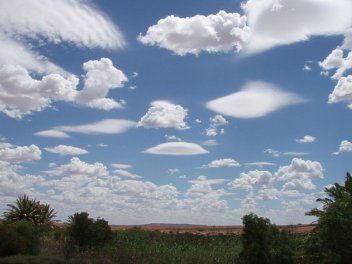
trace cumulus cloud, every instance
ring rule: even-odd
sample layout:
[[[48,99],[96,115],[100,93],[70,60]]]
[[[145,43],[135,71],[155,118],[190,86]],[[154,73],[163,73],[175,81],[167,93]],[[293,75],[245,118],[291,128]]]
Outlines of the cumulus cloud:
[[[137,124],[133,121],[121,119],[105,119],[100,121],[92,123],[84,124],[80,125],[64,126],[60,126],[54,127],[54,130],[71,133],[79,133],[92,135],[101,134],[118,134],[126,132],[129,129],[136,126],[134,125]]]
[[[69,155],[73,156],[85,154],[88,154],[88,151],[84,149],[66,145],[59,145],[51,148],[47,148],[49,147],[43,148],[47,151],[55,154],[59,154],[60,156],[64,156]]]
[[[109,175],[109,173],[106,166],[101,163],[95,162],[97,163],[91,164],[90,164],[80,160],[78,157],[73,157],[70,161],[70,163],[58,166],[53,168],[49,171],[45,172],[48,174],[52,176],[65,176],[70,175],[74,176],[95,177],[100,177]]]
[[[323,61],[319,63],[324,72],[328,75],[330,70],[334,70],[335,68],[335,73],[330,77],[337,82],[333,90],[329,96],[328,103],[346,102],[349,104],[349,108],[352,108],[352,75],[349,73],[352,68],[352,46],[351,42],[352,36],[352,28],[351,28],[345,32],[345,37],[343,43],[331,52]]]
[[[344,34],[347,28],[352,25],[352,16],[350,11],[352,8],[352,4],[350,0],[322,1],[298,0],[294,1],[288,0],[280,0],[278,5],[278,0],[261,1],[263,0],[250,0],[242,5],[248,21],[248,25],[251,31],[251,36],[248,42],[245,46],[245,52],[253,53],[263,51],[280,45],[284,45],[307,40],[312,36],[325,35],[331,35]]]
[[[334,155],[338,155],[344,152],[352,152],[352,142],[351,142],[347,140],[342,140],[340,144],[339,149],[338,151],[333,153]]]
[[[194,155],[205,154],[209,152],[200,146],[194,143],[182,142],[168,142],[166,143],[160,144],[154,147],[152,147],[142,152],[144,152],[144,153],[160,155]]]
[[[220,159],[211,161],[209,164],[201,166],[204,168],[213,168],[230,167],[239,167],[240,165],[236,160],[228,158],[224,158],[226,159]]]
[[[222,134],[224,133],[224,129],[219,127],[228,125],[230,123],[221,115],[216,115],[213,117],[209,118],[209,127],[205,130],[207,136],[217,136],[218,134]]]
[[[263,188],[267,188],[271,186],[274,181],[274,178],[271,172],[267,171],[262,171],[256,170],[254,171],[250,171],[247,173],[241,173],[240,176],[233,181],[229,183],[228,184],[229,187],[233,189],[238,188],[247,189],[247,190]]]
[[[110,98],[106,98],[107,94],[109,93],[110,89],[119,88],[123,87],[124,83],[128,80],[124,73],[120,69],[115,68],[111,60],[107,58],[102,58],[99,60],[91,60],[83,64],[83,68],[86,73],[84,79],[84,86],[83,90],[78,93],[76,99],[77,103],[85,105],[92,108],[96,108],[106,110],[110,110],[116,108],[121,108],[122,104]]]
[[[246,24],[246,17],[236,13],[228,13],[220,10],[217,14],[208,16],[198,15],[191,17],[182,18],[172,15],[158,21],[156,25],[149,27],[145,35],[140,34],[137,40],[146,45],[155,45],[169,50],[178,55],[192,54],[197,55],[203,51],[211,53],[220,52],[227,52],[233,50],[241,50],[243,44],[247,41],[250,31]]]
[[[107,58],[101,58],[101,60],[89,61],[83,64],[84,69],[86,73],[84,76],[84,88],[78,92],[77,87],[79,80],[76,76],[72,75],[65,77],[56,73],[43,76],[41,79],[34,79],[25,68],[16,65],[6,64],[0,67],[0,111],[13,118],[21,118],[26,115],[41,111],[50,106],[55,101],[60,101],[69,102],[93,108],[105,110],[109,110],[122,107],[123,103],[114,100],[106,97],[110,89],[121,87],[127,79],[123,72],[114,67],[111,60]]]
[[[156,129],[161,128],[174,128],[180,130],[188,129],[189,127],[185,120],[187,117],[187,109],[185,109],[180,105],[176,105],[170,102],[166,101],[153,101],[151,105],[147,112],[140,120],[137,125],[137,127],[154,128]]]
[[[29,146],[24,146],[10,147],[0,148],[0,161],[14,163],[28,162],[33,161],[40,160],[42,152],[41,151],[36,145],[33,144]]]
[[[169,135],[165,134],[164,137],[167,141],[182,141],[182,139],[177,137],[173,135]]]
[[[322,179],[324,178],[323,169],[322,165],[316,161],[305,160],[297,158],[295,158],[291,161],[291,165],[280,167],[275,175],[278,181],[282,181],[283,180],[288,181],[284,184],[283,189],[284,191],[297,190],[297,191],[304,190],[312,190],[316,188],[312,181],[314,178]]]
[[[19,0],[8,2],[1,2],[0,7],[0,45],[2,51],[0,57],[0,64],[9,64],[18,65],[35,72],[40,73],[49,73],[61,71],[59,67],[52,63],[42,55],[35,52],[26,43],[30,40],[33,47],[40,43],[49,43],[58,44],[65,42],[81,47],[111,49],[123,48],[125,42],[122,34],[118,28],[96,6],[85,1],[77,0],[67,0],[59,1],[51,0],[39,3],[34,0],[26,1],[25,5]]]
[[[221,114],[238,118],[256,118],[265,116],[273,112],[290,105],[306,102],[306,99],[292,93],[284,91],[273,85],[265,82],[255,81],[257,82],[250,82],[245,85],[243,89],[238,92],[210,101],[206,103],[207,108]]]
[[[316,137],[308,135],[304,136],[304,137],[300,139],[296,139],[295,141],[299,143],[311,143],[315,141],[316,139]]]

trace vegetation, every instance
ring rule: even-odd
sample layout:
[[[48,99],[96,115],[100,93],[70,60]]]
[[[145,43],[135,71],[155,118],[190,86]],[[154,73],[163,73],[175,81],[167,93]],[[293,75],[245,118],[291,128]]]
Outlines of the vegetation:
[[[23,196],[17,198],[14,204],[8,204],[9,209],[4,213],[5,221],[11,223],[12,223],[24,220],[32,223],[35,225],[46,225],[51,224],[53,219],[56,215],[54,209],[50,208],[50,204],[42,204],[34,199],[30,199],[25,193]]]
[[[284,231],[280,231],[276,226],[271,224],[269,219],[263,218],[253,214],[243,216],[244,231],[242,238],[243,250],[240,255],[240,259],[242,263],[251,264],[257,264],[294,263],[294,254],[289,235]]]
[[[69,238],[74,244],[78,246],[81,251],[89,249],[103,246],[107,243],[112,239],[112,232],[108,222],[103,219],[99,219],[95,220],[91,218],[89,218],[89,214],[85,212],[77,213],[73,215],[69,216],[69,225],[68,232]]]
[[[251,264],[295,264],[316,264],[320,263],[331,264],[348,264],[352,258],[352,223],[352,177],[348,172],[344,185],[336,183],[332,186],[325,189],[326,197],[316,200],[322,203],[321,209],[314,208],[306,214],[318,217],[317,227],[314,233],[300,235],[292,234],[279,230],[277,226],[271,224],[269,219],[250,214],[243,217],[244,231],[242,235],[202,235],[174,233],[168,234],[155,231],[146,231],[136,228],[129,230],[112,232],[106,220],[89,218],[89,214],[85,212],[76,213],[68,218],[68,228],[42,228],[50,225],[56,213],[48,204],[43,204],[24,195],[18,198],[14,204],[8,205],[9,209],[4,213],[5,221],[0,227],[0,263],[98,263],[147,264],[151,263],[186,264],[240,263]]]
[[[317,199],[317,201],[322,203],[322,209],[314,208],[306,214],[318,217],[317,233],[311,237],[308,252],[315,255],[323,263],[351,263],[352,255],[352,228],[352,178],[349,172],[347,173],[344,185],[336,183],[332,186],[325,189],[327,196],[326,198]]]

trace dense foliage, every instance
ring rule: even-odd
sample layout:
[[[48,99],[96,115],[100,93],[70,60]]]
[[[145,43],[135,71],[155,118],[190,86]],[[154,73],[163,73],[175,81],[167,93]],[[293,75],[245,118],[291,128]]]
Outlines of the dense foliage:
[[[70,240],[76,245],[78,246],[81,251],[92,248],[102,247],[111,240],[112,236],[112,232],[108,222],[103,219],[99,219],[95,220],[91,218],[89,218],[89,214],[85,212],[77,213],[73,215],[69,216],[69,223],[68,232]]]
[[[28,254],[32,255],[39,252],[40,240],[38,229],[32,222],[24,221],[18,221],[15,223],[8,224],[4,224],[0,225],[0,257],[2,257],[19,254]]]
[[[286,232],[279,230],[276,226],[271,224],[269,219],[260,217],[253,214],[243,216],[244,231],[242,238],[243,250],[240,255],[240,259],[242,263],[251,264],[268,264],[285,263],[289,264],[294,262],[294,254],[289,236]]]
[[[12,223],[23,220],[33,223],[35,225],[46,225],[51,224],[52,220],[56,215],[54,209],[50,208],[50,204],[43,204],[38,201],[34,199],[30,199],[26,194],[22,196],[18,197],[14,204],[8,204],[7,206],[9,207],[4,214],[5,221]]]
[[[324,263],[335,263],[344,264],[351,263],[352,257],[352,179],[351,175],[347,173],[344,185],[336,183],[332,186],[325,189],[327,197],[316,200],[322,203],[322,208],[320,209],[314,208],[306,214],[318,217],[317,233],[312,238],[310,247],[315,247],[316,252],[320,254],[321,262]]]

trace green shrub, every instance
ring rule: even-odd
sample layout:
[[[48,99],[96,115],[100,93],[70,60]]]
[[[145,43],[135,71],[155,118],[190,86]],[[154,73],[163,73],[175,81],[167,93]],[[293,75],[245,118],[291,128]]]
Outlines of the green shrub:
[[[271,224],[269,219],[260,217],[253,214],[243,216],[244,231],[242,238],[243,249],[240,255],[240,262],[247,264],[290,264],[294,262],[294,253],[291,244],[289,235],[285,232],[279,230],[276,226]]]
[[[33,255],[39,253],[40,243],[40,238],[38,228],[33,224],[27,221],[20,221],[10,224],[6,224],[0,225],[0,256],[2,257],[19,254],[29,254]]]
[[[69,217],[69,224],[68,233],[70,240],[69,242],[73,242],[73,244],[77,245],[81,251],[83,251],[92,248],[102,247],[111,240],[112,236],[112,232],[108,222],[103,219],[99,219],[95,220],[91,218],[89,218],[89,214],[85,212],[77,213]]]

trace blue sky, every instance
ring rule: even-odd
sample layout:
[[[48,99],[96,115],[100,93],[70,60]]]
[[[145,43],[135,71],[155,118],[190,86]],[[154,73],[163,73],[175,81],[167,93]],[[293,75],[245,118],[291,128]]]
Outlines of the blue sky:
[[[335,182],[342,182],[345,174],[349,170],[352,148],[350,117],[352,106],[352,27],[351,2],[347,0],[313,1],[309,0],[189,1],[89,1],[69,0],[23,1],[0,2],[0,123],[0,212],[6,211],[6,205],[25,193],[55,208],[61,221],[77,211],[88,211],[93,218],[100,216],[115,224],[135,224],[159,222],[213,224],[238,224],[245,213],[254,212],[280,224],[308,223],[314,220],[303,213],[318,205],[315,200],[323,195],[323,188]]]

